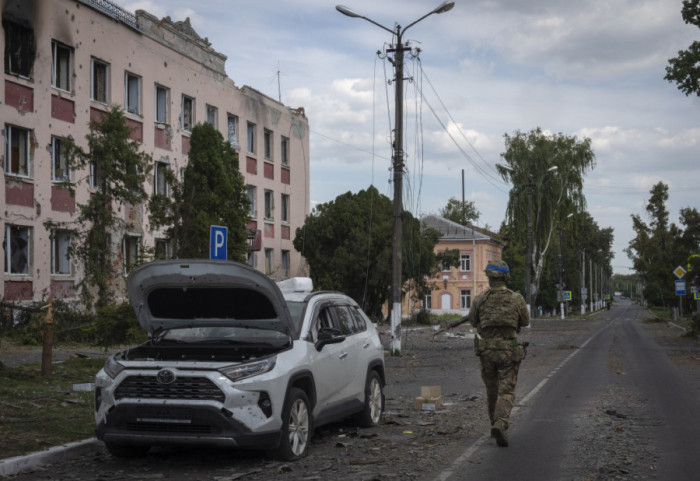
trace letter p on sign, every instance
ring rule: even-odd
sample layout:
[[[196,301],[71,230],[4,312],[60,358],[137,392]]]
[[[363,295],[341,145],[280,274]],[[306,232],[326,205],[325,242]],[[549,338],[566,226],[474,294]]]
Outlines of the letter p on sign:
[[[212,225],[210,228],[210,259],[215,260],[227,260],[227,228],[225,227]]]

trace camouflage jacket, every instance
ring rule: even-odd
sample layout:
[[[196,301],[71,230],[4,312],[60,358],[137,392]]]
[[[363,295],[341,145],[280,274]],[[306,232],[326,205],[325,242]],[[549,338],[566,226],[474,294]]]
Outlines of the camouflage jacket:
[[[472,326],[476,328],[480,336],[487,339],[515,339],[521,327],[529,326],[529,315],[526,303],[521,295],[508,289],[504,286],[497,286],[487,290],[475,298],[470,308],[468,320]]]

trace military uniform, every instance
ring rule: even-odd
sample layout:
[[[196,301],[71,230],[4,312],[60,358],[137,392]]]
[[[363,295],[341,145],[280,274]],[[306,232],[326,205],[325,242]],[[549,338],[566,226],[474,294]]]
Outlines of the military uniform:
[[[521,295],[506,288],[505,280],[509,274],[509,267],[503,260],[489,261],[485,272],[490,280],[490,288],[475,298],[467,319],[477,330],[475,342],[475,350],[481,361],[481,375],[486,388],[489,415],[492,427],[491,433],[496,439],[499,446],[508,446],[507,433],[509,418],[514,402],[514,392],[520,363],[525,356],[525,349],[516,336],[522,326],[529,326],[529,315],[527,305]]]

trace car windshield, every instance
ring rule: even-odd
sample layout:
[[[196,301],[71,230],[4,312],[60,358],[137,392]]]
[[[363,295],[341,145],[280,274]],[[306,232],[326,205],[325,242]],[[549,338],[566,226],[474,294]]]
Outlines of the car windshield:
[[[294,325],[294,332],[296,333],[296,337],[300,335],[303,319],[303,314],[307,303],[298,301],[288,301],[287,303],[291,318]]]
[[[273,330],[238,327],[194,327],[192,328],[179,328],[167,330],[158,338],[158,342],[197,343],[203,343],[246,344],[262,344],[276,346],[281,346],[285,345],[289,342],[289,338],[285,333]]]

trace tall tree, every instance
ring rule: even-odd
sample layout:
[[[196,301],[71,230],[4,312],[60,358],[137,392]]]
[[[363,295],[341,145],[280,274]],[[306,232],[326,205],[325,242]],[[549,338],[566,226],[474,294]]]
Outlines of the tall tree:
[[[453,197],[448,200],[448,201],[445,207],[440,210],[440,216],[464,226],[468,226],[472,222],[476,221],[480,218],[480,213],[473,202],[469,201],[462,202]]]
[[[249,220],[249,201],[244,180],[239,168],[239,159],[235,150],[210,123],[197,124],[192,130],[190,141],[190,150],[182,184],[178,183],[171,172],[167,179],[171,189],[171,196],[155,195],[150,205],[151,214],[150,219],[154,228],[166,226],[166,233],[173,242],[173,256],[177,258],[209,258],[210,225],[218,225],[228,227],[227,255],[230,260],[244,261],[248,251],[246,224]]]
[[[316,289],[338,290],[346,293],[358,302],[369,315],[376,319],[382,316],[382,307],[389,298],[392,274],[393,203],[389,198],[380,194],[374,186],[355,194],[348,192],[327,203],[318,205],[302,226],[296,230],[294,246],[307,260]],[[433,251],[439,237],[435,229],[421,230],[420,221],[405,211],[402,219],[403,225],[403,281],[411,279],[420,283],[433,272],[437,263],[437,258]]]
[[[700,42],[695,41],[685,50],[680,50],[677,57],[669,59],[665,77],[667,81],[676,83],[678,88],[687,96],[694,93],[700,97]],[[700,28],[700,0],[683,0],[683,4],[681,12],[682,17],[686,24],[691,24]]]
[[[580,141],[576,136],[567,136],[563,134],[547,134],[538,127],[527,133],[516,131],[514,135],[504,134],[506,150],[501,156],[507,165],[497,165],[498,172],[505,180],[513,184],[509,197],[506,213],[506,222],[511,225],[510,236],[515,236],[519,245],[527,246],[528,222],[531,222],[531,250],[525,254],[529,257],[534,273],[532,280],[537,292],[544,265],[544,261],[556,226],[571,212],[585,210],[585,197],[583,193],[583,178],[587,171],[595,167],[595,155],[591,148],[591,141],[587,138]],[[528,210],[531,201],[533,211]],[[536,293],[531,303],[536,302]]]
[[[113,290],[110,286],[115,277],[118,264],[114,262],[112,253],[113,237],[119,237],[127,227],[140,229],[140,226],[129,226],[120,214],[120,206],[139,204],[147,199],[144,184],[152,168],[151,156],[139,150],[139,143],[130,139],[131,129],[127,126],[124,112],[118,107],[113,107],[102,115],[100,120],[90,122],[90,133],[86,135],[87,150],[72,142],[70,148],[71,170],[90,168],[96,175],[96,187],[86,204],[79,204],[77,242],[70,252],[82,263],[84,276],[79,284],[83,300],[88,306],[93,302],[95,289],[97,308],[111,303]]]

